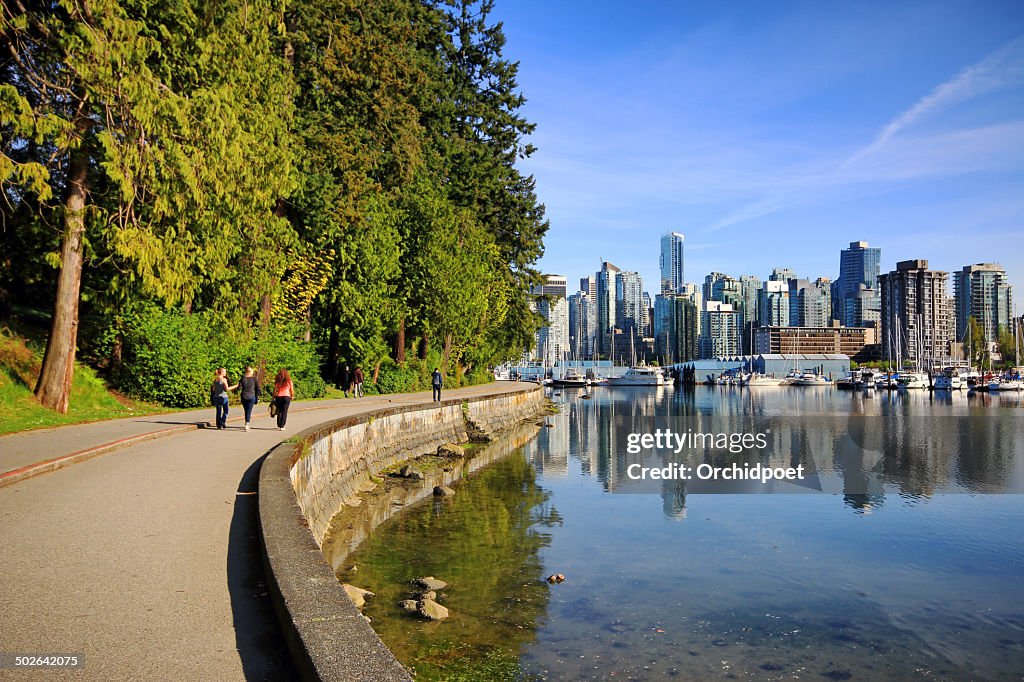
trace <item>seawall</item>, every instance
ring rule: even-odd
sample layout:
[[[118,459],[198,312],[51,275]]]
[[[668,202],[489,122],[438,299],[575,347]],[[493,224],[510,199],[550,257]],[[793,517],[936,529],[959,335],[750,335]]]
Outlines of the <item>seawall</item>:
[[[331,528],[331,521],[342,511],[359,510],[367,493],[379,485],[378,473],[405,460],[433,452],[442,444],[492,440],[504,431],[508,435],[486,449],[491,455],[466,460],[440,476],[446,483],[512,449],[532,436],[532,432],[509,429],[544,412],[545,404],[541,387],[525,387],[521,390],[420,405],[398,406],[334,420],[301,433],[270,451],[263,464],[260,479],[260,514],[267,582],[297,667],[306,679],[343,680],[410,680],[409,675],[350,601],[335,576],[335,569],[369,532],[400,508],[381,511],[386,504],[376,504],[342,528]],[[404,505],[426,496],[437,483],[435,474],[400,494]],[[377,501],[394,499],[391,492]]]

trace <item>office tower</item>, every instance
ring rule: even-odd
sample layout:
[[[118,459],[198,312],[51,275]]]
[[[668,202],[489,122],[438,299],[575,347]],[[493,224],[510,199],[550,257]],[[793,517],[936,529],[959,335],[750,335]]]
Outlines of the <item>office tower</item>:
[[[643,337],[649,337],[653,336],[652,326],[653,308],[652,300],[649,292],[644,291],[642,294],[643,318],[641,326]]]
[[[702,333],[699,340],[700,357],[704,359],[740,355],[739,334],[739,325],[740,315],[727,303],[712,300],[704,302],[704,309],[702,313]]]
[[[795,272],[788,268],[781,268],[775,267],[769,277],[769,281],[773,281],[786,283],[789,280],[798,278]]]
[[[790,314],[789,287],[787,281],[783,279],[770,279],[764,283],[759,292],[758,319],[760,326],[790,326]]]
[[[703,303],[704,299],[702,293],[701,287],[694,283],[685,283],[682,288],[681,296],[694,305],[696,312],[695,320],[696,322],[695,334],[699,336],[701,332],[701,313],[703,309]]]
[[[677,232],[670,232],[663,235],[661,239],[660,264],[661,282],[661,293],[679,293],[684,283],[684,235]]]
[[[878,279],[880,272],[881,248],[869,248],[867,241],[850,242],[849,248],[841,250],[839,278],[836,282],[833,300],[833,316],[846,326],[859,327],[873,321],[878,317],[873,311],[880,310],[880,296],[878,292]]]
[[[758,326],[759,312],[759,294],[762,284],[758,277],[751,275],[740,276],[741,293],[743,302],[742,313],[742,330],[741,328],[743,353],[752,354],[752,344],[753,330]]]
[[[703,301],[717,300],[714,295],[714,287],[715,283],[723,279],[729,278],[729,276],[720,272],[710,272],[705,277],[702,291]]]
[[[580,280],[580,290],[585,293],[590,297],[591,302],[596,301],[597,295],[596,275],[591,275],[586,277],[582,277]]]
[[[601,270],[596,273],[596,327],[595,331],[596,339],[596,355],[610,359],[611,354],[617,315],[616,304],[616,295],[618,283],[619,268],[608,262],[602,262]]]
[[[628,271],[620,271],[617,281],[616,296],[616,325],[626,336],[627,344],[632,337],[638,344],[643,335],[643,330],[646,306],[644,305],[642,280],[638,272]]]
[[[673,364],[690,361],[697,358],[697,325],[698,310],[690,298],[680,294],[660,294],[655,297],[654,309],[655,329],[654,336],[656,354],[662,364]]]
[[[533,288],[532,292],[536,297],[536,311],[546,320],[546,325],[538,329],[535,335],[535,358],[549,365],[566,358],[570,354],[569,335],[569,309],[566,297],[567,283],[566,277],[557,275],[545,275],[543,284]]]
[[[569,322],[569,344],[573,359],[580,360],[591,359],[594,351],[595,303],[586,291],[579,291],[568,298]]]
[[[948,356],[955,333],[955,321],[953,303],[947,292],[947,273],[928,269],[928,260],[898,261],[896,270],[879,276],[879,287],[881,295],[881,343],[883,358],[895,362],[906,360],[923,370],[932,362],[941,362]]]
[[[799,327],[827,327],[832,317],[831,313],[832,289],[830,280],[826,278],[818,278],[814,283],[804,279],[792,279],[788,280],[789,290],[789,302],[790,306],[789,319],[790,326]]]
[[[973,316],[984,332],[986,341],[992,343],[998,339],[998,331],[1000,327],[1011,328],[1013,312],[1012,289],[1004,270],[1000,265],[992,263],[981,263],[962,267],[961,271],[954,273],[954,287],[956,322],[956,340],[967,343],[966,338],[969,318]]]

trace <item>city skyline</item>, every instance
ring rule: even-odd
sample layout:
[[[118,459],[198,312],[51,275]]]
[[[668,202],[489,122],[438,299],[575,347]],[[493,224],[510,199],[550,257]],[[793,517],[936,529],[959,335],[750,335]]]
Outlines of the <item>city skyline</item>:
[[[531,140],[539,150],[520,166],[534,176],[551,225],[540,270],[574,275],[597,270],[602,259],[639,271],[652,295],[658,292],[657,240],[668,231],[686,235],[686,273],[726,272],[767,277],[773,267],[790,267],[803,278],[839,277],[839,261],[830,255],[857,239],[882,248],[881,271],[888,272],[905,259],[927,259],[934,268],[954,272],[968,264],[998,260],[1019,290],[1024,283],[1024,252],[1010,248],[1024,233],[1024,6],[1018,3],[864,3],[820,6],[807,4],[702,6],[651,3],[630,8],[624,22],[622,8],[603,3],[580,8],[526,0],[496,5],[495,12],[520,63],[519,83],[528,100],[524,112],[538,127]]]

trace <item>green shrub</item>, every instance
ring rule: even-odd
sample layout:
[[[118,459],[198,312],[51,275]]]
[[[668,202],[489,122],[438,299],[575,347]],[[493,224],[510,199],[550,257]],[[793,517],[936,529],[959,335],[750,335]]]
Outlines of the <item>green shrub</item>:
[[[296,398],[321,397],[327,389],[319,372],[319,360],[314,345],[296,340],[299,334],[295,328],[275,327],[265,331],[258,328],[235,331],[226,329],[210,315],[199,313],[190,315],[176,311],[165,311],[150,305],[141,305],[120,316],[108,326],[98,341],[95,352],[108,358],[119,338],[121,343],[121,363],[111,368],[111,380],[120,390],[134,397],[177,407],[201,407],[209,404],[209,391],[215,368],[226,367],[230,381],[236,383],[246,365],[257,367],[261,358],[265,361],[267,371],[261,398],[265,400],[270,394],[274,375],[280,367],[288,368],[295,384]]]

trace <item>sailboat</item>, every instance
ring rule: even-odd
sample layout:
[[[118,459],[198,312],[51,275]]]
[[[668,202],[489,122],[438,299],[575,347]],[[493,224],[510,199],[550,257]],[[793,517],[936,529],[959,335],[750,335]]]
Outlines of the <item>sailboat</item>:
[[[1013,320],[1014,328],[1015,366],[1012,370],[1008,370],[1002,377],[996,378],[988,384],[988,388],[989,392],[993,392],[1014,391],[1019,392],[1024,390],[1024,383],[1021,378],[1021,372],[1019,352],[1019,339],[1018,318],[1014,317]]]

